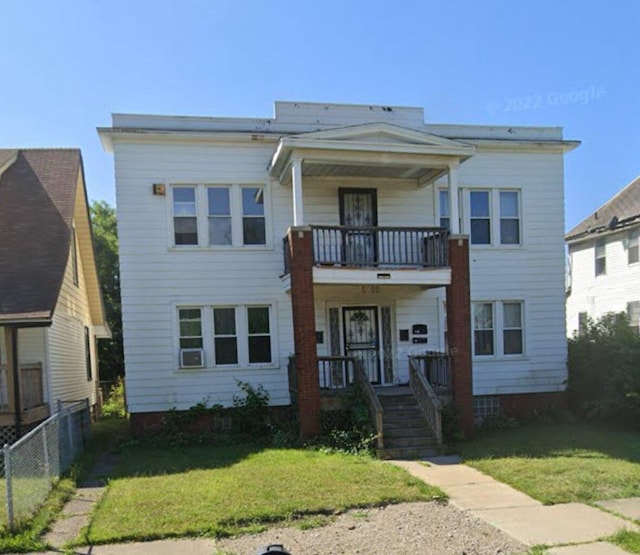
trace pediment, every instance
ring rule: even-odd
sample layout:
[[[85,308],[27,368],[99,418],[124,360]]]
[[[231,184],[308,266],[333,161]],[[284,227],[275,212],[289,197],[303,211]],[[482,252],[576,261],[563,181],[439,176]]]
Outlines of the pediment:
[[[414,129],[398,126],[386,123],[374,123],[361,125],[344,127],[323,131],[305,133],[292,136],[289,139],[321,142],[328,141],[340,141],[358,143],[432,146],[433,147],[467,147],[468,145],[442,137]]]

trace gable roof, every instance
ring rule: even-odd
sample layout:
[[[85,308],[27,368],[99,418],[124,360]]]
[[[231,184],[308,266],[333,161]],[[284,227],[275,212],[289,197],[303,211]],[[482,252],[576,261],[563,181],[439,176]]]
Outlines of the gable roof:
[[[82,182],[82,163],[80,151],[76,149],[21,149],[12,151],[0,150],[0,162],[14,160],[0,175],[0,324],[47,325],[51,322],[64,277],[70,250],[77,186]]]
[[[566,241],[574,241],[586,238],[592,235],[625,227],[632,224],[640,222],[640,176],[635,179],[597,210],[567,233],[565,237]]]

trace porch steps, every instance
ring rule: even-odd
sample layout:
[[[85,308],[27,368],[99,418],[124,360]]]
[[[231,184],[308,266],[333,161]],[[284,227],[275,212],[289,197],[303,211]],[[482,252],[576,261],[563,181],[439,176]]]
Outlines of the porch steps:
[[[423,458],[439,454],[440,450],[434,433],[430,428],[409,388],[399,388],[395,391],[382,393],[378,395],[384,410],[383,424],[384,448],[377,451],[380,458],[410,459]]]

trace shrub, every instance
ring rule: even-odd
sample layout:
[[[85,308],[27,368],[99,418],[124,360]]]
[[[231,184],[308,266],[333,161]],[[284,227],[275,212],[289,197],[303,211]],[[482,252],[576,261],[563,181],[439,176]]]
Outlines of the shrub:
[[[640,337],[635,329],[630,327],[628,317],[623,313],[616,314],[610,313],[596,321],[588,320],[584,333],[579,336],[575,334],[569,341],[569,355],[568,362],[569,380],[568,389],[570,406],[579,415],[589,418],[606,418],[640,427]]]
[[[108,398],[102,407],[102,415],[108,417],[112,417],[125,418],[127,413],[126,411],[125,396],[125,387],[123,377],[118,377],[117,381],[110,389]]]

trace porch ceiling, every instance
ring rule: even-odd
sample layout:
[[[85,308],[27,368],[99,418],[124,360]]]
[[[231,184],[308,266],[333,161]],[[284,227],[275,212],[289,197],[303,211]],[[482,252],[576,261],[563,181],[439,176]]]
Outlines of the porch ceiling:
[[[419,184],[424,184],[446,173],[451,165],[458,164],[472,156],[476,150],[474,146],[440,137],[413,129],[408,129],[382,124],[365,125],[284,137],[279,142],[268,168],[272,176],[279,178],[283,185],[291,182],[291,165],[294,160],[302,161],[302,177],[354,177],[415,179]]]

